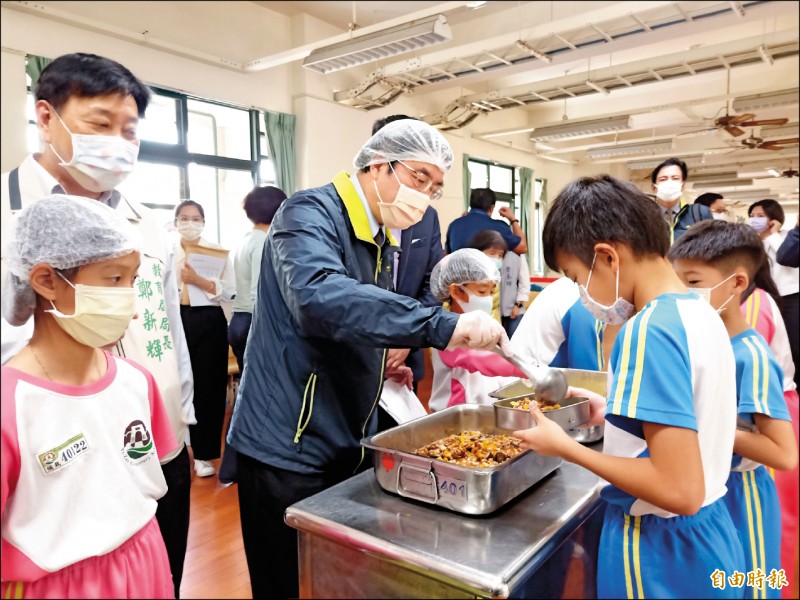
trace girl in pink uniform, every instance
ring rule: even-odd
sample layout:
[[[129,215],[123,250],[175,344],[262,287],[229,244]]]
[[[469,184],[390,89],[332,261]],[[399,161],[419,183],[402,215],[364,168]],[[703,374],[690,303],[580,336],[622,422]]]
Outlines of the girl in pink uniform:
[[[121,338],[134,314],[137,289],[134,285],[140,262],[136,234],[124,217],[98,201],[62,195],[42,199],[17,214],[4,259],[3,316],[13,325],[21,325],[34,316],[34,333],[28,345],[2,367],[2,461],[0,468],[2,555],[2,598],[174,598],[166,549],[155,517],[156,501],[168,490],[158,460],[177,446],[156,383],[144,368],[102,350]]]

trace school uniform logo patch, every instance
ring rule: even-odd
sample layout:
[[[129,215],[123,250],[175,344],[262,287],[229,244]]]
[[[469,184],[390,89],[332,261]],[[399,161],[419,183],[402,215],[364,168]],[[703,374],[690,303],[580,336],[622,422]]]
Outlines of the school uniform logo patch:
[[[139,464],[147,461],[142,459],[148,458],[154,447],[152,437],[144,422],[140,420],[135,420],[130,423],[125,430],[123,442],[123,454],[130,464]]]

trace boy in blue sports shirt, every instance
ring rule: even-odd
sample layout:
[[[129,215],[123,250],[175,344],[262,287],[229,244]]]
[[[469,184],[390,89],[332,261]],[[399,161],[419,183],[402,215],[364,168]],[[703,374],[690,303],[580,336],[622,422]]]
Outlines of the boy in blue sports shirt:
[[[667,260],[669,233],[656,205],[631,184],[605,175],[581,178],[567,185],[557,197],[547,217],[542,238],[546,263],[579,284],[581,301],[596,318],[610,324],[624,324],[616,337],[609,361],[609,392],[604,412],[595,403],[589,425],[600,423],[605,412],[605,439],[603,453],[581,445],[533,405],[534,428],[513,433],[523,440],[522,447],[546,455],[557,455],[592,471],[609,483],[600,493],[606,504],[599,551],[598,598],[742,598],[742,588],[714,587],[713,572],[744,571],[745,561],[738,535],[723,501],[734,442],[736,415],[735,359],[725,328],[708,303],[686,289]]]
[[[780,571],[781,511],[775,483],[765,467],[789,471],[797,465],[797,447],[783,392],[783,373],[767,343],[745,320],[739,308],[742,295],[766,257],[759,237],[750,226],[719,221],[708,221],[691,228],[670,250],[668,256],[681,280],[688,286],[701,292],[720,315],[731,339],[735,357],[739,424],[734,443],[734,452],[724,500],[743,542],[748,574],[759,569],[767,577],[773,570]],[[760,588],[747,586],[745,598],[781,598],[781,588],[764,584]]]

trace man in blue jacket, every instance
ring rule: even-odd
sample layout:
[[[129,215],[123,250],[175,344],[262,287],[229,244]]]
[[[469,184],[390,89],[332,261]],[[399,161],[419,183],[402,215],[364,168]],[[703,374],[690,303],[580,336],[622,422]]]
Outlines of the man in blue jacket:
[[[657,166],[651,173],[651,183],[656,196],[656,200],[662,214],[669,227],[671,244],[678,240],[691,226],[700,221],[713,219],[709,207],[699,203],[689,204],[683,198],[684,185],[688,177],[688,170],[685,162],[677,158],[668,158]]]
[[[285,508],[371,466],[359,439],[376,432],[375,408],[382,392],[387,347],[469,347],[486,349],[499,345],[510,352],[507,336],[498,322],[480,312],[457,315],[392,292],[393,251],[397,248],[390,229],[405,229],[420,221],[431,199],[440,197],[444,173],[452,166],[453,153],[443,135],[422,121],[403,120],[388,124],[366,142],[353,161],[358,173],[340,172],[329,185],[294,193],[276,213],[265,245],[257,300],[245,355],[245,364],[227,442],[237,452],[239,469],[239,502],[243,538],[254,597],[298,597],[297,534],[283,522]]]
[[[394,269],[394,292],[419,300],[425,306],[430,307],[442,305],[433,296],[430,290],[430,276],[433,268],[444,256],[441,238],[441,230],[437,212],[432,206],[428,206],[419,222],[403,230],[395,230],[391,233],[400,244],[400,252],[395,254]],[[416,394],[418,384],[425,376],[424,349],[419,348],[413,349],[393,348],[387,352],[387,376],[402,366],[408,366],[413,374],[413,388]],[[377,409],[378,415],[378,431],[385,430],[398,424],[380,405]],[[402,114],[394,114],[375,121],[372,128],[373,135],[387,124],[395,121],[415,118]]]

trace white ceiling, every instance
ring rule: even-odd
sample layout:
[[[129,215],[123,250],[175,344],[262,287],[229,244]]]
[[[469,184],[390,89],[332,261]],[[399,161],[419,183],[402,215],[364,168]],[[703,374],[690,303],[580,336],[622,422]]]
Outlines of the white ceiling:
[[[800,114],[798,103],[747,110],[756,120],[786,118],[790,127],[774,137],[767,126],[749,126],[737,137],[714,126],[714,118],[737,114],[730,104],[742,96],[799,89],[800,3],[793,1],[578,1],[494,2],[473,10],[463,1],[432,2],[264,1],[247,3],[291,16],[309,15],[329,25],[331,38],[306,40],[304,44],[259,57],[264,39],[242,40],[237,56],[213,47],[213,36],[198,35],[164,44],[164,50],[247,73],[289,63],[298,67],[312,49],[428,15],[444,14],[454,38],[446,43],[328,75],[313,74],[329,83],[334,101],[361,109],[390,107],[393,100],[408,93],[427,112],[417,115],[443,129],[463,129],[464,134],[530,153],[543,160],[593,167],[599,172],[618,162],[629,166],[633,180],[645,182],[654,164],[671,155],[688,158],[693,193],[713,190],[693,185],[701,175],[732,173],[750,181],[716,189],[728,196],[752,200],[753,196],[778,198],[791,212],[797,212],[798,178],[773,177],[768,171],[798,170],[798,143],[784,144],[781,150],[747,149],[741,142],[748,138],[797,139]],[[535,143],[529,138],[539,127],[630,115],[630,129]],[[92,8],[110,3],[40,1],[46,11],[63,20],[89,18],[107,23],[119,33],[138,27],[124,21],[122,13]],[[646,142],[667,139],[667,147],[619,156],[591,158],[595,148]],[[37,12],[25,2],[2,2],[3,6]],[[251,48],[242,62],[242,49]]]
[[[354,76],[352,86],[335,93],[336,101],[368,109],[384,105],[398,87],[413,92],[415,99],[446,89],[458,90],[457,98],[434,113],[419,116],[444,129],[459,128],[464,121],[471,135],[531,152],[544,159],[577,164],[591,163],[601,170],[610,163],[621,162],[634,167],[630,175],[639,182],[648,179],[652,165],[669,156],[690,157],[691,180],[717,173],[736,173],[741,181],[714,188],[695,186],[694,194],[715,190],[731,197],[774,196],[793,209],[797,200],[798,178],[773,177],[768,170],[798,169],[798,144],[784,144],[782,150],[749,149],[741,143],[747,138],[786,139],[798,138],[798,103],[756,109],[752,120],[787,118],[789,128],[781,127],[778,136],[770,135],[770,126],[743,127],[744,133],[736,137],[714,125],[714,118],[737,114],[729,105],[738,97],[798,88],[798,2],[621,2],[493,2],[473,11],[451,3],[439,4],[453,31],[453,41],[396,58],[373,63],[371,76]],[[369,26],[438,6],[433,2],[257,2],[286,14],[306,13],[346,31],[356,9],[356,24]],[[529,139],[534,128],[630,114],[630,130],[535,143]],[[670,147],[614,157],[591,158],[591,149],[654,140],[671,140]],[[552,58],[549,63],[532,56],[514,44],[518,39]],[[587,86],[587,79],[607,92]],[[501,121],[495,113],[507,113]],[[508,114],[515,115],[510,127]]]

